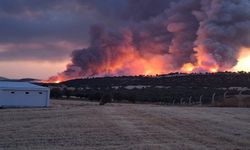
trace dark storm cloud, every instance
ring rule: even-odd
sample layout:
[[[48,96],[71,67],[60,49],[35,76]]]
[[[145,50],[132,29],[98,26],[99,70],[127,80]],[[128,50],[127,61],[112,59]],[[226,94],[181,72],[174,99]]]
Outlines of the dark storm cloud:
[[[88,45],[88,33],[89,27],[93,24],[105,24],[105,21],[110,21],[108,20],[102,19],[102,13],[107,8],[106,3],[98,4],[98,0],[94,3],[91,1],[83,1],[73,0],[71,1],[63,0],[0,0],[0,56],[0,60],[27,59],[50,60],[59,59],[63,56],[66,58],[74,49]],[[58,49],[57,43],[64,41],[69,42],[72,47],[66,47],[67,51],[65,48]],[[29,46],[35,43],[40,43],[41,47],[39,49],[35,48],[29,48]],[[13,49],[3,49],[4,45],[11,44]],[[54,43],[52,47],[48,43]],[[18,46],[23,44],[22,49]]]
[[[53,16],[50,14],[47,15],[40,18],[29,19],[10,17],[0,17],[1,22],[0,23],[0,42],[24,42],[36,40],[67,40],[73,42],[86,42],[87,37],[88,29],[92,22],[97,22],[88,16],[84,18],[76,16],[69,14],[57,14]]]
[[[52,0],[54,1],[47,0],[1,0],[0,3],[0,11],[3,12],[10,14],[17,14],[22,13],[28,10],[33,11],[45,11],[61,4],[60,1],[64,3],[67,1],[63,0]]]
[[[8,43],[0,45],[0,60],[3,61],[7,61],[26,60],[32,60],[37,61],[35,60],[51,61],[55,61],[62,60],[68,57],[69,49],[73,49],[71,48],[77,46],[73,43],[65,41],[55,42],[54,41],[50,43],[46,41],[45,43],[40,42],[34,43],[17,43],[11,44],[13,43]]]
[[[156,16],[164,11],[170,1],[160,0],[155,1],[153,0],[136,0],[138,1],[130,0],[0,0],[0,46],[11,43],[13,49],[0,49],[0,60],[27,59],[50,60],[57,59],[61,59],[62,56],[66,57],[75,49],[81,46],[86,47],[89,42],[89,28],[94,24],[100,24],[108,28],[116,28],[129,25],[135,21],[143,21]],[[65,41],[70,42],[72,47],[67,50],[64,47],[60,52],[56,45],[51,47],[46,47],[46,43],[57,43],[61,41]],[[30,49],[26,46],[27,50],[24,52],[24,46],[20,49],[19,45],[28,45],[34,44],[37,43],[44,44],[39,49],[33,48]],[[50,55],[50,57],[44,57]]]

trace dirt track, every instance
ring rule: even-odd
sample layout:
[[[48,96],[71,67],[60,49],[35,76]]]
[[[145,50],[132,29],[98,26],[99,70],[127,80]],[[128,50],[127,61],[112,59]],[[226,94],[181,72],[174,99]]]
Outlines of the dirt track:
[[[0,116],[1,120],[0,125],[0,149],[250,149],[250,108],[222,108],[200,107],[172,107],[152,105],[133,104],[109,104],[104,106],[100,106],[95,103],[91,103],[75,101],[52,101],[51,108],[35,109],[0,109]]]

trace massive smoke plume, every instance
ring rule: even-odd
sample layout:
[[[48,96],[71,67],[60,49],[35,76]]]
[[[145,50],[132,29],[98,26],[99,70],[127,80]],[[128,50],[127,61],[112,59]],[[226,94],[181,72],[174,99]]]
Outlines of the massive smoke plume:
[[[59,74],[63,79],[68,79],[80,77],[114,75],[132,75],[143,74],[166,73],[173,71],[187,71],[192,72],[206,71],[210,72],[217,71],[223,71],[231,68],[236,64],[239,51],[242,47],[250,47],[250,0],[155,0],[127,0],[115,10],[118,12],[113,12],[112,17],[115,20],[112,26],[112,21],[106,24],[98,25],[94,25],[90,30],[90,46],[81,50],[77,50],[72,53],[72,63],[67,66],[67,70]]]

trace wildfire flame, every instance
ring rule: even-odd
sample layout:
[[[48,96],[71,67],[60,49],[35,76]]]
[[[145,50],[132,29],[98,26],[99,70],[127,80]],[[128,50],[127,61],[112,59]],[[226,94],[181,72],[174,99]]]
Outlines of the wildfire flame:
[[[51,77],[47,80],[41,81],[44,83],[54,83],[58,84],[68,79],[62,75],[59,75]]]
[[[191,63],[187,63],[186,65],[185,63],[181,69],[182,72],[191,73],[195,68],[195,66]]]
[[[62,81],[58,80],[56,81],[54,82],[56,83],[60,83]]]
[[[184,64],[182,68],[181,69],[182,72],[190,73],[193,72],[209,72],[214,73],[219,71],[219,67],[213,57],[205,52],[203,47],[200,46],[200,47],[195,48],[195,49],[197,53],[196,55],[197,61],[195,64],[190,63]]]
[[[242,48],[240,51],[237,65],[231,70],[233,71],[248,71],[249,73],[250,69],[250,48]]]

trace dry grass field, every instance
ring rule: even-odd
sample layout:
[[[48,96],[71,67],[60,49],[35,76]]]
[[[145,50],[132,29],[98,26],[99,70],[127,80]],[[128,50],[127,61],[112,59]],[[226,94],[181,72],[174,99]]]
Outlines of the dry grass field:
[[[108,104],[104,106],[100,106],[96,103],[76,101],[65,101],[53,100],[50,108],[14,109],[0,109],[0,120],[0,149],[42,149],[40,150],[49,149],[106,149],[168,149],[224,149],[228,150],[233,149],[250,149],[250,108],[226,108],[204,107],[173,107],[145,104]]]

